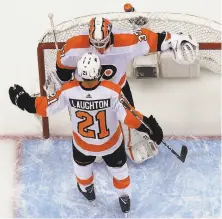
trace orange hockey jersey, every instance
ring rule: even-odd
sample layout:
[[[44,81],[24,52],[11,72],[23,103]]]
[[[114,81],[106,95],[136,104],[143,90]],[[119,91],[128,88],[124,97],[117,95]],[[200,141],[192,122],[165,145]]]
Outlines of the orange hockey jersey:
[[[119,101],[121,89],[119,85],[117,85],[110,81],[105,81],[99,82],[98,86],[94,87],[93,89],[85,88],[81,85],[81,82],[74,80],[64,84],[60,90],[58,90],[55,96],[50,98],[44,97],[37,97],[35,101],[36,113],[41,116],[49,116],[63,109],[67,106],[71,108],[73,135],[73,141],[78,150],[86,155],[101,156],[113,153],[121,144],[123,137],[120,122],[123,122],[131,128],[138,128],[142,123],[126,109],[123,106]],[[138,114],[142,117],[142,115]]]
[[[88,31],[81,35],[75,36],[69,39],[61,50],[58,51],[57,56],[57,67],[64,69],[75,69],[77,62],[82,55],[87,52],[92,52],[99,56],[101,62],[103,73],[103,79],[110,80],[115,83],[120,85],[122,88],[125,84],[126,80],[126,72],[127,66],[135,57],[157,51],[158,34],[144,28],[135,32],[125,31],[113,28],[112,34],[112,45],[108,48],[104,54],[100,54],[96,49],[90,46],[89,37]],[[77,80],[81,80],[78,74],[74,74]]]

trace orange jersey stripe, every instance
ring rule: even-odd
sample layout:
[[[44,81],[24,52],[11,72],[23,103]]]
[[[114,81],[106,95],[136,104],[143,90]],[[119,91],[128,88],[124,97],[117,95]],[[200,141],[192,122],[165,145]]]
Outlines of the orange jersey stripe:
[[[47,117],[47,111],[46,113],[47,108],[50,104],[48,103],[53,102],[54,98],[56,100],[57,98],[57,101],[60,95],[61,95],[62,91],[72,88],[76,86],[79,86],[79,82],[76,80],[72,81],[71,81],[64,84],[61,89],[57,91],[55,96],[50,98],[48,98],[44,96],[36,97],[35,102],[36,113],[41,116],[46,117]]]
[[[104,87],[109,88],[109,89],[114,91],[119,94],[121,93],[121,87],[118,85],[110,81],[103,80],[105,81],[102,81],[100,85]]]
[[[157,50],[158,34],[154,32],[153,32],[150,30],[145,28],[141,28],[142,33],[146,35],[147,37],[147,41],[149,45],[150,49],[149,53],[150,52],[156,52]]]
[[[66,41],[66,43],[63,48],[63,49],[65,53],[71,49],[76,48],[86,48],[90,47],[89,35],[77,35],[79,36],[74,36]]]
[[[47,97],[42,96],[40,97],[36,97],[35,102],[36,114],[37,114],[43,117],[47,117],[46,108],[47,110],[48,102]]]
[[[140,128],[138,127],[142,124],[141,123],[127,108],[126,110],[127,114],[125,118],[124,123],[130,128]],[[131,105],[131,109],[142,119],[143,119],[143,115],[140,112],[136,111]]]
[[[86,186],[92,184],[94,179],[94,178],[92,175],[90,178],[86,179],[81,179],[76,176],[77,182],[82,185]]]
[[[128,175],[128,177],[122,180],[119,180],[113,177],[113,184],[115,188],[119,189],[123,189],[127,188],[130,184],[130,178]]]
[[[65,66],[61,63],[61,59],[70,49],[81,48],[86,48],[90,47],[89,36],[87,35],[77,35],[79,36],[74,36],[66,41],[66,43],[63,47],[62,49],[57,52],[57,64],[60,68],[71,69],[71,70],[76,68]]]
[[[75,67],[71,67],[63,65],[61,61],[61,57],[63,53],[63,52],[59,50],[57,53],[57,64],[59,68],[67,69],[71,70],[75,70]]]
[[[134,34],[114,34],[114,42],[113,46],[115,47],[119,47],[130,46],[138,43],[138,37]]]
[[[121,133],[121,129],[120,126],[119,126],[113,136],[106,142],[100,145],[96,145],[87,143],[83,140],[74,132],[73,131],[73,136],[77,145],[83,149],[87,151],[96,152],[101,152],[109,149],[115,145],[118,141],[120,137]]]
[[[113,46],[116,47],[121,47],[134,45],[138,43],[139,41],[138,36],[135,34],[114,34],[114,42]],[[156,52],[157,50],[158,34],[150,30],[145,28],[141,28],[141,34],[139,35],[145,35],[147,40],[146,40],[149,45],[150,49],[150,52]]]
[[[120,87],[124,87],[122,86],[125,85],[126,79],[126,73],[125,73],[120,80],[118,84]]]

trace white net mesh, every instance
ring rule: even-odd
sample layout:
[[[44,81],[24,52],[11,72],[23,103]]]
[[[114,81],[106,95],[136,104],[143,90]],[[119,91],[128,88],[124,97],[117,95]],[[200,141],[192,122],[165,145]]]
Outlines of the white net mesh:
[[[126,30],[131,30],[135,27],[129,22],[129,20],[139,16],[145,17],[148,19],[148,23],[144,27],[148,28],[155,32],[170,31],[168,32],[177,33],[182,32],[185,34],[189,34],[196,38],[198,42],[221,42],[221,24],[217,22],[194,16],[182,14],[162,13],[137,13],[139,12],[128,13],[122,12],[124,13],[113,13],[99,14],[99,15],[109,19],[113,24],[113,26]],[[73,19],[62,23],[56,26],[56,36],[58,42],[65,42],[69,38],[80,33],[88,28],[88,23],[90,19],[97,15],[88,15],[90,16],[81,17]],[[201,66],[210,70],[216,73],[221,73],[221,50],[200,50]],[[49,70],[55,67],[56,59],[56,51],[52,49],[44,51],[45,57],[45,65],[46,75]],[[40,41],[39,43],[54,42],[54,37],[51,30],[49,30]]]

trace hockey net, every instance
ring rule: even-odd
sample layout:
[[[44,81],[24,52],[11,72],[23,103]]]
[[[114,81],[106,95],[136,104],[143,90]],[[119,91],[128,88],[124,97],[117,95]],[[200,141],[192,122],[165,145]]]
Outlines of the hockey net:
[[[129,22],[131,20],[139,16],[145,17],[148,19],[148,23],[142,27],[148,28],[155,32],[170,31],[168,32],[177,33],[181,32],[185,34],[189,34],[194,37],[199,42],[201,65],[201,67],[206,68],[217,74],[221,74],[221,24],[214,21],[191,15],[171,13],[143,13],[133,12],[131,13],[122,12],[118,13],[114,13],[98,14],[110,20],[115,27],[126,30],[131,30],[135,28],[134,24]],[[43,88],[48,72],[55,69],[56,59],[56,52],[54,40],[54,36],[51,30],[48,30],[41,39],[38,46],[38,64],[39,68],[40,90],[41,95],[46,95]],[[55,27],[57,41],[59,48],[62,48],[66,40],[73,36],[77,35],[88,29],[88,23],[91,18],[98,15],[97,14],[75,18],[72,20],[66,21],[60,24]],[[50,137],[48,118],[43,118],[43,137],[46,138]]]

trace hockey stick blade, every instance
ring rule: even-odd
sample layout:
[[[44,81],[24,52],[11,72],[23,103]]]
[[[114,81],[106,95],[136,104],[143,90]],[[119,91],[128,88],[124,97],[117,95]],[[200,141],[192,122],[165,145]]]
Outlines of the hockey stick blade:
[[[161,142],[177,157],[180,161],[184,163],[188,152],[188,150],[187,148],[184,144],[181,149],[180,155],[172,148],[165,142],[163,141]]]
[[[188,151],[187,147],[184,145],[183,144],[180,155],[180,159],[182,162],[186,162],[185,161]]]

